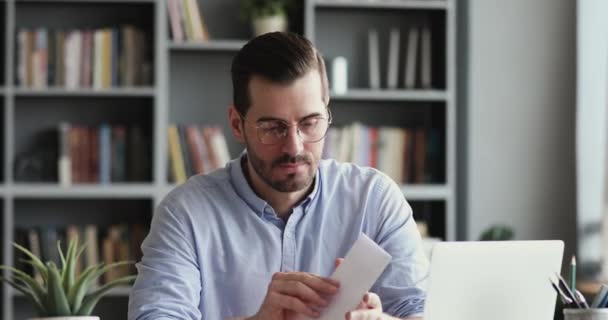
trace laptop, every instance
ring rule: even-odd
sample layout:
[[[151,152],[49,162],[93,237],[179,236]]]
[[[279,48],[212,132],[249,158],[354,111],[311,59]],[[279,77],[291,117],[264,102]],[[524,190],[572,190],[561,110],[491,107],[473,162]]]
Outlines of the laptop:
[[[548,241],[491,241],[469,242],[442,242],[435,245],[432,252],[429,282],[423,320],[553,320],[556,301],[556,293],[552,287],[549,278],[554,276],[555,272],[560,272],[562,262],[564,243],[558,240]]]

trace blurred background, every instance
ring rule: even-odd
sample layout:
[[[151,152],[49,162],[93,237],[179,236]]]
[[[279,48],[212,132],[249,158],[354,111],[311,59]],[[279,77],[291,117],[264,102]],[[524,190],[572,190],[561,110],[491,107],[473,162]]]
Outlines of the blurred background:
[[[580,290],[592,294],[608,275],[603,257],[608,255],[606,208],[608,71],[608,2],[599,0],[173,0],[0,0],[0,235],[2,264],[26,268],[11,245],[14,240],[49,260],[60,258],[52,254],[56,240],[87,239],[87,254],[79,268],[96,263],[140,258],[139,246],[148,229],[154,207],[173,188],[192,175],[210,172],[240,154],[242,147],[230,135],[226,110],[231,101],[230,63],[234,54],[254,35],[275,30],[287,30],[307,36],[324,55],[331,89],[330,107],[334,120],[326,139],[324,157],[380,168],[400,185],[413,210],[428,249],[438,241],[493,239],[562,239],[566,244],[564,267],[576,253]],[[4,285],[0,295],[2,319],[28,319],[36,311],[23,296]],[[129,288],[118,288],[101,301],[95,312],[104,319],[126,319]],[[101,280],[102,284],[134,270],[126,268]]]

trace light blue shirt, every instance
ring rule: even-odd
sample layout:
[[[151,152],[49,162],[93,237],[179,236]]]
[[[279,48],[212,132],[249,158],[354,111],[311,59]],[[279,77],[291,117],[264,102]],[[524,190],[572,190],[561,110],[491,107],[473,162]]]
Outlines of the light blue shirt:
[[[200,319],[212,320],[254,315],[261,305],[273,274],[277,272],[302,271],[328,276],[335,270],[335,258],[344,257],[361,233],[365,233],[392,256],[392,260],[370,291],[380,295],[385,313],[401,317],[423,314],[428,265],[410,207],[398,186],[385,175],[374,169],[328,160],[321,160],[316,177],[313,191],[295,207],[286,222],[277,216],[270,205],[254,193],[243,174],[240,158],[230,162],[225,168],[206,175],[195,176],[169,194],[158,206],[152,221],[150,233],[142,244],[143,258],[137,265],[139,274],[131,294],[129,304],[129,320]]]

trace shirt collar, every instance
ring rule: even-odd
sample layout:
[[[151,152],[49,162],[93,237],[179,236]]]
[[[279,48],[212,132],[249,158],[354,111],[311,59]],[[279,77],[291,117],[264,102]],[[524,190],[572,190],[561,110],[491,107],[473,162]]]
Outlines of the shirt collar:
[[[244,158],[246,157],[246,150],[237,158],[230,161],[229,172],[233,186],[237,193],[255,212],[258,216],[262,217],[265,208],[270,205],[263,199],[258,196],[253,190],[249,184],[244,174],[242,163]],[[304,212],[305,213],[310,206],[311,202],[315,199],[318,192],[320,181],[320,171],[318,167],[316,177],[315,175],[313,190],[301,201],[295,207],[301,207]]]

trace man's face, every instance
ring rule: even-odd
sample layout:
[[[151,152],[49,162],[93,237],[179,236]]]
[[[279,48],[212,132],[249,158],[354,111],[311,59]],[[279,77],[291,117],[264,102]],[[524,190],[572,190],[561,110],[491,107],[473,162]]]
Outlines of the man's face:
[[[328,113],[322,98],[321,82],[318,70],[313,70],[288,85],[276,84],[258,76],[251,77],[249,88],[251,105],[245,117],[245,121],[242,130],[235,131],[234,112],[231,112],[231,121],[235,135],[240,141],[246,144],[248,159],[256,175],[266,184],[275,190],[281,192],[293,192],[302,190],[309,187],[313,180],[321,157],[324,141],[310,142],[305,142],[298,132],[298,123],[302,127],[315,119],[321,118],[328,119]],[[262,142],[259,137],[269,128],[275,128],[276,124],[287,124],[289,127],[284,138],[277,143],[269,145]]]

